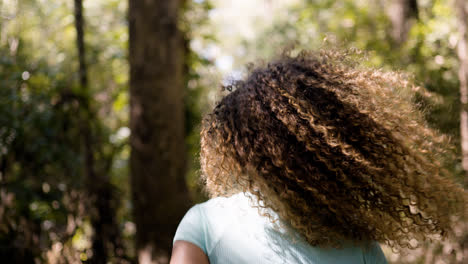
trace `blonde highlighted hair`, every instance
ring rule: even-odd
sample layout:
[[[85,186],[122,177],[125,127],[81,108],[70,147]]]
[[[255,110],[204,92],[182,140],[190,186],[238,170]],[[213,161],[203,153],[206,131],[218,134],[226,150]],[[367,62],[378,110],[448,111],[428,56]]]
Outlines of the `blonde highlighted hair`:
[[[377,241],[396,249],[415,247],[410,240],[422,241],[430,237],[452,233],[452,217],[465,215],[467,196],[464,189],[452,181],[448,171],[441,166],[441,160],[450,153],[449,139],[428,126],[422,114],[415,106],[411,97],[411,90],[416,88],[403,74],[366,68],[357,63],[358,56],[351,56],[341,52],[320,51],[316,52],[303,52],[297,56],[284,55],[270,63],[252,69],[246,79],[232,84],[233,91],[222,99],[210,114],[203,119],[201,135],[201,166],[206,189],[211,196],[223,196],[242,191],[255,194],[263,205],[276,211],[281,219],[296,230],[313,246],[340,247],[344,241],[364,242]]]

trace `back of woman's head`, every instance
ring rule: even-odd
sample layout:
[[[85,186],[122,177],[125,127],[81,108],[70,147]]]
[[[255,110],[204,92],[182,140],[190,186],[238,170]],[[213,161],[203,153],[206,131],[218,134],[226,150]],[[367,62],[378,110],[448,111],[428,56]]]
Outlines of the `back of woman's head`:
[[[204,120],[202,129],[201,162],[206,188],[212,196],[226,195],[240,191],[247,191],[256,195],[264,206],[277,212],[280,218],[299,232],[311,245],[339,247],[343,241],[374,241],[385,242],[394,248],[409,247],[412,239],[423,240],[426,236],[451,233],[451,217],[465,214],[466,193],[462,188],[451,181],[449,173],[440,164],[444,156],[449,155],[447,138],[437,133],[426,124],[422,114],[414,106],[411,95],[412,85],[402,74],[364,68],[342,52],[304,52],[297,56],[284,56],[268,64],[252,69],[246,79],[232,84],[233,91],[222,99]]]

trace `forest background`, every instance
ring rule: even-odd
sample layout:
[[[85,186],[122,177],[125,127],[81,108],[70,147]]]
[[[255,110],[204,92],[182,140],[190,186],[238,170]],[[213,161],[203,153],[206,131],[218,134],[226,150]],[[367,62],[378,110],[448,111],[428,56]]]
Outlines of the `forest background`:
[[[231,1],[213,0],[155,1],[133,0],[0,0],[0,263],[167,263],[173,234],[181,217],[190,206],[207,199],[198,184],[199,125],[201,118],[223,94],[220,84],[243,77],[248,63],[273,57],[287,47],[293,52],[332,45],[365,51],[365,65],[407,72],[421,87],[415,90],[415,104],[424,109],[428,124],[452,137],[457,157],[446,165],[458,183],[468,186],[468,116],[466,111],[468,70],[467,3],[463,0],[242,0]],[[384,251],[391,263],[463,263],[468,257],[468,234],[466,222],[460,222],[456,238],[446,241],[429,243],[407,255],[396,254],[383,244]]]

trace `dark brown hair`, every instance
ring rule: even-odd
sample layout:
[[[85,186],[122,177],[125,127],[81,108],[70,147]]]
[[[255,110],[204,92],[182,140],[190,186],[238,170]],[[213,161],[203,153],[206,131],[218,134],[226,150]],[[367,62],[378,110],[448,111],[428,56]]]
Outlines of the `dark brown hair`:
[[[452,218],[466,213],[466,191],[451,180],[448,172],[442,168],[440,160],[448,154],[449,139],[430,128],[414,105],[411,94],[416,88],[404,74],[365,68],[358,63],[359,56],[351,56],[341,52],[321,51],[317,52],[303,52],[297,56],[284,55],[270,63],[252,69],[245,80],[234,83],[232,92],[223,98],[204,120],[201,133],[201,165],[206,188],[211,196],[229,195],[238,191],[250,192],[257,196],[263,206],[274,210],[284,222],[298,231],[313,246],[340,247],[343,241],[376,241],[386,243],[396,250],[407,247],[414,247],[411,240],[421,241],[432,235],[444,235],[451,231]]]

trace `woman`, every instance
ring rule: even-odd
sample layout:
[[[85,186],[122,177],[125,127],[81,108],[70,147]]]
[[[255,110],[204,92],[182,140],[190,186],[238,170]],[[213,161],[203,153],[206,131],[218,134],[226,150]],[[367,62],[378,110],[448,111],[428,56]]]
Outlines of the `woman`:
[[[421,113],[415,109],[410,93],[416,88],[401,74],[363,68],[348,55],[323,51],[318,53],[304,52],[297,56],[284,56],[266,65],[254,68],[246,79],[231,86],[232,92],[221,100],[203,122],[201,134],[201,162],[204,184],[212,199],[190,209],[180,224],[175,236],[172,263],[387,263],[378,243],[384,243],[396,250],[417,247],[419,242],[432,238],[449,235],[452,231],[452,218],[465,215],[466,193],[461,187],[449,180],[448,172],[441,168],[441,162],[447,155],[448,139],[427,126]]]

